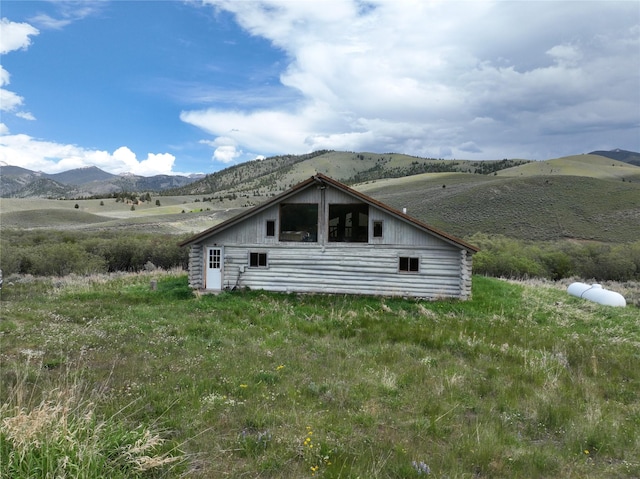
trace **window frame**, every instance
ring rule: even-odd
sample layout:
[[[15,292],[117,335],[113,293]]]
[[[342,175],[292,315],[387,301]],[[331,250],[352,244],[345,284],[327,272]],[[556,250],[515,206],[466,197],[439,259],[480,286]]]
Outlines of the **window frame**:
[[[370,206],[366,203],[329,203],[327,211],[327,242],[332,243],[369,243],[370,213]],[[342,218],[346,219],[349,214],[351,225],[332,225],[332,220]],[[360,224],[360,215],[366,215],[366,219]]]
[[[249,268],[262,269],[266,269],[269,267],[268,254],[267,252],[249,251],[248,256],[248,262]],[[262,258],[265,261],[261,261]]]
[[[276,236],[276,220],[274,219],[267,219],[265,223],[265,237],[270,238],[275,238]]]
[[[290,243],[303,242],[318,243],[318,239],[320,223],[320,205],[317,203],[281,203],[279,206],[279,216],[278,241]],[[292,213],[286,210],[290,208],[298,208],[302,210],[309,209],[306,213],[307,217],[302,217],[299,224],[295,224],[288,215]],[[315,213],[314,223],[305,224],[304,219],[310,220]],[[290,226],[295,226],[299,228],[285,229]],[[310,214],[312,209],[314,214]]]
[[[382,220],[373,220],[372,223],[372,238],[378,239],[384,237],[384,221]],[[379,234],[376,234],[376,227],[379,227]]]
[[[402,274],[420,274],[420,256],[398,256],[398,272]],[[404,267],[403,262],[406,262],[406,266]]]

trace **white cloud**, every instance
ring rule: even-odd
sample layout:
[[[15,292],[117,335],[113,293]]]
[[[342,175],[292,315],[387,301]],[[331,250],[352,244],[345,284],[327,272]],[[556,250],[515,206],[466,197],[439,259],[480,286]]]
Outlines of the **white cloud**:
[[[243,151],[237,147],[237,143],[233,138],[226,136],[221,136],[213,140],[201,140],[201,143],[214,147],[214,151],[212,157],[213,161],[225,164],[229,164],[234,162],[243,155]]]
[[[0,111],[10,112],[15,111],[17,107],[21,106],[23,103],[23,98],[15,93],[5,89],[0,88]]]
[[[32,43],[30,37],[40,34],[37,29],[26,23],[21,23],[13,22],[3,17],[0,21],[0,54],[5,54],[14,50],[25,49]],[[29,112],[17,111],[19,107],[23,106],[24,99],[19,95],[2,87],[9,84],[10,80],[10,73],[0,65],[0,111],[15,113],[23,119],[32,120],[36,118]]]
[[[161,174],[176,174],[172,170],[176,158],[168,153],[149,153],[145,159],[140,159],[126,146],[120,147],[112,153],[106,151],[86,149],[79,146],[59,143],[37,139],[25,134],[10,134],[9,129],[4,123],[0,123],[0,162],[49,173],[54,173],[87,166],[96,166],[113,174],[130,173],[145,176]],[[33,17],[32,21],[45,28],[60,29],[72,22],[94,13],[100,9],[103,5],[72,1],[62,1],[57,4],[64,19],[58,20],[44,14]],[[0,37],[0,53],[5,54],[12,51],[29,48],[32,36],[39,35],[39,30],[26,23],[17,23],[4,18],[0,22],[2,33]],[[32,113],[19,110],[24,104],[24,97],[4,88],[0,88],[0,111],[14,113],[17,117],[27,120],[36,120]],[[8,85],[10,81],[10,73],[0,65],[0,87]]]
[[[35,116],[31,113],[29,112],[17,112],[16,115],[17,116],[21,118],[26,120],[33,121],[35,120]]]
[[[159,174],[177,174],[172,171],[175,160],[174,156],[168,153],[155,154],[149,153],[146,158],[141,160],[127,147],[123,146],[111,153],[99,150],[90,150],[74,145],[63,144],[35,139],[27,135],[22,134],[10,135],[5,125],[0,123],[0,161],[8,164],[22,167],[33,170],[55,173],[88,166],[96,166],[112,174],[131,173],[143,176],[151,176]]]
[[[58,30],[63,28],[69,25],[73,21],[70,19],[57,19],[50,16],[42,13],[35,16],[30,19],[30,21],[40,26],[41,28]]]
[[[216,148],[213,155],[213,159],[222,163],[228,164],[233,162],[236,159],[241,156],[242,152],[237,150],[236,146],[232,145],[228,145],[222,146]]]
[[[27,23],[19,23],[10,21],[6,18],[2,18],[0,21],[0,25],[2,33],[0,36],[0,54],[5,54],[14,50],[25,49],[31,44],[31,36],[39,35],[39,30]]]
[[[61,30],[72,23],[97,14],[102,11],[104,7],[108,6],[109,0],[49,0],[54,7],[57,18],[46,13],[39,13],[31,17],[29,21],[43,29]]]
[[[358,10],[362,3],[349,0],[294,2],[274,0],[247,2],[204,0],[205,4],[232,12],[240,25],[251,34],[265,38],[286,53],[290,61],[281,74],[281,84],[300,93],[301,100],[293,106],[274,104],[259,109],[231,110],[215,108],[182,112],[181,119],[216,137],[230,136],[237,148],[274,153],[299,153],[319,148],[405,152],[419,155],[475,158],[544,157],[547,151],[565,155],[600,145],[603,139],[581,135],[584,128],[597,128],[604,138],[612,135],[637,145],[637,130],[640,119],[640,19],[635,2],[438,2],[379,0],[367,1],[368,9]]]

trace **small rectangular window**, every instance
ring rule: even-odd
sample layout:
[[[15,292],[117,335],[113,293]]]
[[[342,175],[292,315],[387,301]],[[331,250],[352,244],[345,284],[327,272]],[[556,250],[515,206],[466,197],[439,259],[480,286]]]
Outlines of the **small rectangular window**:
[[[376,238],[381,238],[383,235],[383,222],[381,221],[374,221],[373,224],[373,237]]]
[[[250,252],[249,259],[249,266],[257,268],[267,268],[267,253]]]
[[[399,257],[399,272],[419,272],[419,257]]]
[[[273,220],[267,220],[266,223],[266,236],[269,237],[274,237],[275,235],[275,221]]]

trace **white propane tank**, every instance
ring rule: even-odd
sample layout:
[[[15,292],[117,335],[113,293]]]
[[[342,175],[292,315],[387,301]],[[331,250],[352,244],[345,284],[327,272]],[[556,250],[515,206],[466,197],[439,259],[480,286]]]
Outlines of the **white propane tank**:
[[[605,305],[609,306],[626,307],[626,300],[622,295],[616,292],[604,289],[600,284],[594,284],[590,285],[585,283],[575,282],[566,289],[569,294]]]

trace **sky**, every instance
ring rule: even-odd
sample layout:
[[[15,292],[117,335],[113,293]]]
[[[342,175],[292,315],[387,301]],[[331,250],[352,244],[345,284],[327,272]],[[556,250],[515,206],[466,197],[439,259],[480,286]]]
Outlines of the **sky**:
[[[112,173],[134,173],[140,175],[210,173],[238,163],[276,155],[301,154],[322,149],[380,153],[400,153],[429,158],[484,160],[515,158],[541,160],[616,148],[640,152],[640,1],[629,1],[281,0],[184,0],[178,1],[72,0],[2,0],[0,7],[0,162],[51,174],[92,165]]]

